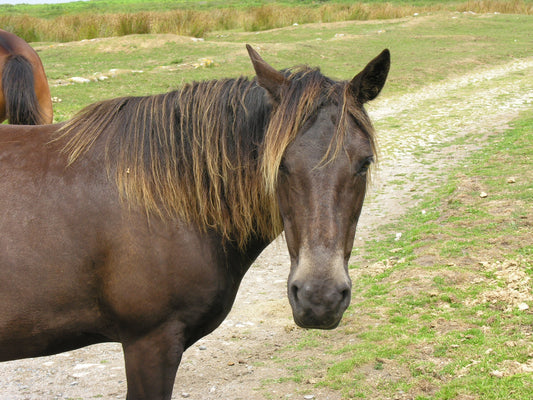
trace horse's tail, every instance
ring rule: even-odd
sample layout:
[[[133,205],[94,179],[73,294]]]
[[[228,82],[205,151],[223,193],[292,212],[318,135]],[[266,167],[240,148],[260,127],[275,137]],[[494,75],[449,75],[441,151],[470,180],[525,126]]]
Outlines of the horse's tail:
[[[27,58],[21,55],[10,55],[6,62],[2,74],[2,85],[6,106],[6,116],[10,124],[25,125],[37,125],[43,123],[43,114],[37,99],[34,82],[33,67]]]

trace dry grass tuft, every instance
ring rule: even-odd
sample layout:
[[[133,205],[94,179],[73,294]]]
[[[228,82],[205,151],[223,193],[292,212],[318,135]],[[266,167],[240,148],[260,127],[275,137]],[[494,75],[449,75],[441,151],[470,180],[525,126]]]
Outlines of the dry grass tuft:
[[[0,26],[16,34],[29,42],[42,41],[52,41],[63,42],[104,37],[152,33],[152,34],[171,33],[185,36],[202,37],[212,31],[239,29],[247,31],[260,31],[297,24],[316,22],[330,22],[356,20],[369,20],[399,18],[419,13],[450,11],[485,13],[533,14],[533,5],[523,0],[471,0],[459,4],[447,2],[426,6],[397,5],[389,3],[371,4],[367,3],[343,4],[325,4],[319,7],[313,6],[287,6],[271,4],[243,9],[222,8],[206,10],[177,9],[173,11],[102,14],[89,13],[65,15],[51,19],[31,17],[26,15],[10,15],[0,16]]]

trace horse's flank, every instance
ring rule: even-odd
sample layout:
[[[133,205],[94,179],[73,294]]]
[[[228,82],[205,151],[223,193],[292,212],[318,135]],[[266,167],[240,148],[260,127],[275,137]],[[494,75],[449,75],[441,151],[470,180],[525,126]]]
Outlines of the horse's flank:
[[[361,108],[350,103],[346,81],[339,83],[326,78],[316,69],[303,67],[283,72],[291,84],[287,85],[279,103],[272,105],[265,92],[255,81],[244,78],[219,80],[187,84],[179,90],[160,95],[141,97],[126,97],[105,101],[89,106],[70,121],[60,131],[60,139],[67,141],[64,150],[72,164],[97,142],[102,143],[108,172],[115,176],[122,198],[166,218],[178,218],[193,222],[199,226],[214,228],[222,233],[225,238],[243,245],[251,235],[271,240],[281,233],[283,227],[279,212],[275,189],[279,166],[286,149],[306,122],[311,119],[325,102],[342,103],[337,132],[332,139],[329,157],[334,157],[341,148],[348,118],[353,117],[372,140],[373,130],[369,119]]]

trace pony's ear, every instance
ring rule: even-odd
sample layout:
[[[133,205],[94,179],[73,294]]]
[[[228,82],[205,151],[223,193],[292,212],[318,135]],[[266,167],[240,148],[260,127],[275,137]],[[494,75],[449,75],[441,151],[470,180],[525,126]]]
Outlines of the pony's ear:
[[[350,83],[351,91],[357,101],[361,104],[363,104],[376,98],[380,92],[384,85],[390,68],[390,53],[388,49],[384,49],[382,53],[372,60],[368,64],[361,72],[354,77]]]
[[[246,47],[256,73],[258,84],[262,87],[267,90],[272,99],[275,103],[279,103],[280,99],[281,86],[287,81],[283,74],[275,69],[263,60],[260,56],[251,46],[247,44]]]

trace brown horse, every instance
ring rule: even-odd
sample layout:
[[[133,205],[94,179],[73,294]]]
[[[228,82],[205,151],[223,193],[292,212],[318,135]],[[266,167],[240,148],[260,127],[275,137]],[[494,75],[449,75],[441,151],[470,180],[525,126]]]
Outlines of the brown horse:
[[[350,301],[351,285],[347,265],[366,189],[366,173],[374,157],[373,128],[362,104],[376,97],[385,83],[391,59],[386,49],[350,81],[335,81],[308,67],[276,71],[248,45],[248,51],[257,75],[255,79],[238,78],[187,84],[177,91],[155,96],[118,98],[90,106],[64,125],[28,126],[0,126],[0,360],[48,355],[108,340],[122,343],[125,357],[128,399],[170,399],[176,372],[184,350],[216,328],[229,312],[244,274],[261,251],[284,229],[291,260],[288,294],[296,323],[305,328],[335,329]]]
[[[10,124],[28,125],[51,124],[53,119],[53,111],[51,97],[46,75],[41,61],[35,50],[19,37],[0,28],[0,123],[7,119]]]

